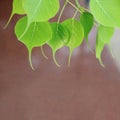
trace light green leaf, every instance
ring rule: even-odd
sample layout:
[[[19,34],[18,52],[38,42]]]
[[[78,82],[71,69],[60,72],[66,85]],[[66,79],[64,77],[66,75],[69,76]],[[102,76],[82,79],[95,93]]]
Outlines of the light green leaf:
[[[48,45],[52,48],[53,54],[53,58],[57,66],[60,66],[57,62],[55,57],[56,51],[66,45],[69,39],[69,30],[68,32],[67,28],[63,27],[60,23],[51,23],[52,30],[53,36],[52,34],[52,38],[49,42],[48,40]]]
[[[58,12],[59,8],[59,0],[22,0],[23,2],[23,6],[25,10],[26,14],[27,12],[28,18],[28,22],[30,23],[34,21],[39,22],[47,21],[51,18],[54,17],[57,12]]]
[[[8,21],[5,27],[3,28],[6,28],[11,20],[14,14],[18,14],[22,15],[26,13],[25,12],[22,4],[22,0],[13,0],[13,5],[12,12]]]
[[[97,21],[101,24],[105,26],[112,27],[120,27],[120,11],[119,13],[120,9],[120,0],[90,0],[90,9],[93,15]]]
[[[88,42],[88,36],[93,26],[94,20],[94,19],[92,14],[88,12],[83,12],[81,16],[80,17],[80,21],[84,29],[84,36],[87,42]]]
[[[103,65],[102,62],[101,58],[101,54],[103,50],[105,45],[110,43],[111,38],[114,32],[114,28],[108,27],[107,27],[100,25],[98,28],[97,32],[96,45],[96,58],[98,58],[101,64],[102,65]]]
[[[70,51],[69,59],[68,64],[69,65],[70,65],[70,61],[73,50],[77,47],[80,46],[83,40],[84,36],[84,31],[82,26],[80,22],[74,19],[69,19],[65,20],[62,24],[64,26],[69,30],[71,36],[70,37],[69,41],[66,46],[69,47]]]
[[[19,35],[20,37],[21,35],[26,28],[27,22],[27,17],[24,17],[18,21],[15,27],[15,33],[18,39],[27,46],[29,54],[29,58],[31,66],[32,66],[31,61],[31,53],[33,48],[36,47],[41,46],[47,42],[47,41],[51,39],[52,35],[52,32],[51,27],[49,23],[50,22],[35,22],[31,23],[28,29],[24,35],[21,39],[19,39]]]
[[[24,35],[26,32],[29,26],[32,22],[42,22],[47,21],[51,18],[55,16],[59,9],[59,0],[22,0],[24,9],[28,17],[27,25],[25,30],[23,32],[19,38],[21,39]]]

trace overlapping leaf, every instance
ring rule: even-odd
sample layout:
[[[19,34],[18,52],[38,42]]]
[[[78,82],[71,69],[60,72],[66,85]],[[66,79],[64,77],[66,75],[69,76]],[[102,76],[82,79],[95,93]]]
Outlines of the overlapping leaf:
[[[32,48],[39,46],[41,46],[47,42],[47,41],[51,39],[52,35],[52,32],[49,22],[35,22],[31,23],[28,29],[24,35],[21,39],[19,39],[19,35],[20,37],[21,35],[26,28],[27,22],[27,17],[24,17],[18,21],[15,28],[15,32],[18,39],[27,46],[29,53],[29,57],[30,59],[28,60],[31,60],[31,54]],[[31,64],[31,61],[30,62]]]
[[[42,22],[47,21],[51,18],[55,16],[59,9],[59,0],[22,0],[23,7],[28,17],[27,25],[25,30],[23,32],[19,38],[21,39],[23,37],[27,30],[29,26],[32,22]]]
[[[119,13],[120,9],[120,0],[90,0],[90,9],[96,20],[101,24],[105,26],[112,27],[120,27],[120,11]]]
[[[66,45],[69,39],[69,35],[70,37],[69,32],[69,31],[59,23],[51,23],[52,30],[53,36],[52,34],[52,38],[49,42],[48,40],[48,45],[52,48],[53,54],[53,58],[57,66],[59,66],[59,65],[56,60],[55,58],[55,54],[57,50]]]
[[[84,36],[84,31],[82,26],[80,22],[74,19],[69,19],[65,20],[62,24],[64,26],[68,29],[70,33],[70,37],[69,41],[66,46],[68,46],[70,50],[69,60],[68,64],[70,65],[70,61],[72,53],[72,52],[76,47],[80,46],[83,40]]]
[[[18,21],[15,27],[15,32],[17,37],[21,42],[25,44],[29,52],[29,58],[32,69],[33,68],[31,60],[31,53],[33,48],[41,46],[46,43],[52,48],[54,61],[59,67],[59,65],[56,60],[55,55],[57,50],[64,46],[65,46],[69,47],[70,51],[69,60],[68,62],[70,66],[70,61],[72,53],[72,52],[76,47],[80,46],[82,42],[84,37],[88,42],[88,36],[92,28],[94,21],[94,17],[100,25],[99,28],[98,26],[96,45],[96,56],[102,64],[101,58],[101,54],[103,50],[105,45],[109,43],[114,31],[113,27],[120,27],[120,0],[90,0],[90,7],[91,13],[89,12],[84,12],[83,8],[80,6],[78,0],[75,0],[77,7],[77,9],[70,1],[65,2],[65,4],[62,9],[58,21],[62,14],[67,3],[67,2],[75,8],[76,8],[78,12],[80,9],[82,13],[79,21],[75,19],[72,18],[68,19],[61,23],[56,22],[49,24],[48,20],[49,20],[56,15],[59,9],[59,0],[13,0],[13,7],[11,15],[9,20],[6,26],[5,27],[7,26],[11,19],[14,14],[18,14],[21,15],[26,14],[26,17],[24,17]]]
[[[98,58],[101,64],[102,65],[103,65],[102,62],[101,58],[101,54],[103,50],[105,45],[110,43],[111,38],[114,32],[114,28],[108,27],[106,27],[101,25],[98,27],[97,36],[96,41],[97,39],[96,44],[96,58]]]

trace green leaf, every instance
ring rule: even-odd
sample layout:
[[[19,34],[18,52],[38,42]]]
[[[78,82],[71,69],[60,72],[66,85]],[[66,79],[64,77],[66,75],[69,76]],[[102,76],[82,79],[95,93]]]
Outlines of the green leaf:
[[[26,13],[25,12],[22,4],[22,0],[13,0],[13,5],[12,12],[8,21],[5,27],[3,28],[6,28],[11,20],[14,14],[18,14],[22,15]]]
[[[119,13],[120,9],[120,0],[90,0],[90,9],[93,15],[97,21],[101,24],[105,26],[112,27],[120,27],[120,11]]]
[[[23,32],[20,37],[20,39],[23,37],[27,30],[29,26],[32,22],[42,22],[47,21],[51,18],[55,16],[59,9],[59,0],[22,0],[24,9],[28,17],[27,25],[25,30]]]
[[[59,0],[22,0],[23,2],[23,6],[27,15],[28,15],[28,22],[30,23],[34,21],[40,22],[47,21],[51,18],[55,16],[59,9]]]
[[[83,12],[81,16],[80,17],[80,21],[84,29],[84,36],[87,42],[88,42],[88,36],[92,28],[94,23],[94,19],[92,14],[88,12]]]
[[[50,22],[35,22],[31,23],[28,29],[24,35],[21,39],[19,39],[19,35],[20,37],[21,35],[26,28],[27,22],[27,17],[24,17],[18,21],[15,27],[15,33],[18,39],[27,46],[29,54],[29,58],[31,66],[32,66],[31,59],[31,53],[33,48],[36,47],[41,46],[47,42],[47,41],[51,39],[52,35],[52,32],[51,27],[49,23]]]
[[[53,54],[53,58],[57,66],[60,66],[57,62],[55,57],[56,51],[66,45],[69,39],[69,31],[65,28],[67,27],[64,27],[59,23],[54,22],[56,23],[51,23],[52,30],[53,36],[52,34],[52,38],[49,42],[48,40],[48,45],[52,48]]]
[[[74,19],[69,19],[65,20],[62,24],[64,26],[68,29],[70,33],[70,37],[69,41],[66,46],[69,47],[70,51],[69,59],[68,64],[69,65],[70,65],[70,61],[73,50],[77,47],[80,46],[83,40],[84,36],[84,31],[82,26],[80,22]]]
[[[114,28],[108,27],[107,27],[100,25],[98,28],[97,32],[96,45],[96,58],[98,58],[102,66],[103,66],[103,64],[101,58],[101,54],[103,50],[105,45],[110,43],[111,38],[114,32]]]

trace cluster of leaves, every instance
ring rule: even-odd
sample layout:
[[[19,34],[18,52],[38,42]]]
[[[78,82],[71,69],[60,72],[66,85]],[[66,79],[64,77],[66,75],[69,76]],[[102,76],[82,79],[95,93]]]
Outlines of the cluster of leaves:
[[[12,12],[10,18],[8,22],[9,23],[14,14],[24,15],[22,18],[17,21],[15,28],[15,33],[19,41],[26,45],[27,48],[29,53],[29,59],[31,67],[33,68],[31,60],[31,53],[33,48],[36,47],[40,47],[44,45],[44,44],[48,44],[51,48],[53,52],[53,56],[55,63],[59,66],[60,66],[57,62],[55,58],[56,51],[64,46],[67,46],[70,50],[69,61],[69,65],[72,52],[76,47],[80,46],[83,41],[84,37],[85,38],[87,43],[88,41],[88,36],[94,24],[97,28],[96,47],[96,58],[98,58],[102,65],[101,58],[101,54],[105,45],[109,43],[112,36],[114,32],[114,28],[116,27],[120,27],[120,0],[90,0],[90,11],[86,9],[79,4],[78,0],[74,0],[75,4],[69,1],[71,0],[66,0],[64,4],[61,8],[60,14],[58,18],[58,21],[54,22],[50,22],[49,20],[55,16],[58,12],[60,9],[60,5],[59,0],[13,0],[13,7]],[[72,18],[67,19],[62,22],[60,22],[61,17],[67,4],[71,5],[71,7],[75,7],[76,11]],[[79,19],[76,19],[76,17],[77,13],[81,13],[78,15],[80,15]]]

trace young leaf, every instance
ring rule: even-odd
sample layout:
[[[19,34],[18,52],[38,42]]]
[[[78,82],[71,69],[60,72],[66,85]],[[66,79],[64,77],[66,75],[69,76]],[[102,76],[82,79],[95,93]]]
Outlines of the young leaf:
[[[100,25],[98,28],[96,42],[96,58],[98,58],[101,64],[102,65],[103,65],[102,62],[101,58],[101,54],[105,45],[108,44],[109,44],[111,38],[114,32],[114,28],[108,27],[107,27]]]
[[[17,37],[21,42],[25,44],[28,49],[29,54],[29,58],[31,66],[32,66],[31,61],[31,53],[33,48],[36,47],[41,46],[47,42],[47,41],[51,39],[52,35],[52,32],[51,27],[49,23],[50,22],[35,22],[31,23],[28,29],[24,35],[21,39],[19,39],[19,35],[20,37],[21,35],[26,28],[27,22],[27,17],[24,17],[20,19],[17,23],[15,27],[15,33]]]
[[[88,42],[88,36],[93,26],[94,20],[94,19],[92,14],[88,12],[83,12],[81,16],[80,17],[80,21],[84,29],[84,36],[87,42]]]
[[[70,50],[69,61],[68,60],[68,65],[70,65],[70,61],[72,53],[72,52],[74,49],[75,48],[81,45],[81,44],[83,40],[84,35],[84,31],[82,26],[80,22],[74,19],[69,19],[65,20],[62,24],[64,26],[68,29],[70,33],[70,37],[69,41],[66,46],[68,46]]]
[[[120,9],[120,0],[90,0],[90,9],[93,15],[97,21],[101,24],[105,26],[112,27],[120,27],[120,11],[119,13]]]
[[[66,45],[69,39],[69,34],[68,30],[59,23],[51,23],[52,30],[53,36],[52,34],[52,38],[49,42],[48,40],[48,45],[52,48],[53,54],[53,58],[57,66],[60,66],[57,62],[55,58],[56,51]]]
[[[11,20],[14,14],[18,14],[22,15],[26,13],[25,12],[22,4],[22,0],[13,0],[13,5],[12,12],[8,21],[4,28],[6,28]]]
[[[22,0],[24,9],[28,17],[27,25],[26,28],[23,32],[20,37],[20,39],[23,37],[27,30],[29,26],[32,22],[42,22],[47,21],[51,18],[54,17],[57,12],[58,12],[59,8],[59,0],[51,0],[53,1],[49,0]]]
[[[34,22],[32,21],[40,22],[47,21],[51,18],[54,17],[57,12],[58,12],[59,8],[59,0],[22,0],[23,2],[23,6],[27,15],[28,15],[28,19],[29,23]]]

